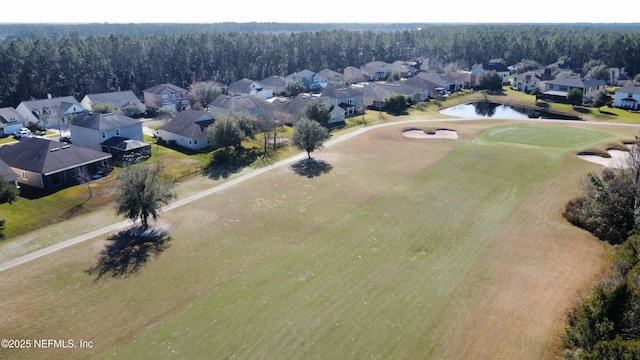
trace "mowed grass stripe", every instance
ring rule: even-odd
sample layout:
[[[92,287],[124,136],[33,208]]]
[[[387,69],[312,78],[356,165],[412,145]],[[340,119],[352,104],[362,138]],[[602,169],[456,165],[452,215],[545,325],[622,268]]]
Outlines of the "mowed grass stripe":
[[[428,342],[430,332],[442,317],[452,291],[463,281],[481,281],[481,274],[468,274],[471,266],[511,211],[532,188],[559,170],[558,155],[545,150],[534,150],[499,144],[476,145],[465,144],[433,166],[400,182],[355,211],[326,226],[296,246],[201,300],[133,343],[117,351],[117,356],[153,358],[174,353],[189,357],[207,355],[216,358],[341,358],[389,358],[431,353],[438,345]]]

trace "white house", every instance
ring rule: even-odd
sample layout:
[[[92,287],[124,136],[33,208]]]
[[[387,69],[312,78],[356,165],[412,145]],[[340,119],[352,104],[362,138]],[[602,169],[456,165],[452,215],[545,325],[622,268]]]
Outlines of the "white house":
[[[622,108],[632,110],[640,110],[640,83],[629,83],[615,92],[613,103],[614,107]]]
[[[82,113],[84,109],[76,99],[70,96],[60,97],[28,101],[24,101],[20,103],[16,110],[26,119],[27,123],[40,124],[48,128],[56,128],[67,125],[69,120],[74,115]]]
[[[101,144],[114,137],[137,140],[144,140],[142,127],[142,123],[138,120],[119,114],[103,114],[95,112],[85,112],[74,119],[70,127],[71,134],[74,144],[80,146],[97,150],[104,150]]]
[[[214,121],[213,116],[208,113],[195,110],[188,109],[179,113],[170,121],[158,129],[158,137],[167,142],[172,142],[178,145],[186,148],[195,150],[204,148],[208,146],[207,135],[207,129]]]
[[[3,108],[0,108],[0,136],[7,136],[11,135],[25,126],[25,121],[24,117],[17,112],[13,107],[7,107]]]
[[[509,79],[510,71],[506,65],[501,63],[480,63],[482,64],[477,64],[473,66],[471,71],[472,75],[478,78],[479,74],[485,71],[495,71],[502,79],[502,84],[509,84]]]
[[[247,78],[242,79],[229,84],[227,88],[227,93],[233,95],[256,95],[261,97],[265,99],[269,99],[273,97],[273,89],[265,86],[262,84]]]

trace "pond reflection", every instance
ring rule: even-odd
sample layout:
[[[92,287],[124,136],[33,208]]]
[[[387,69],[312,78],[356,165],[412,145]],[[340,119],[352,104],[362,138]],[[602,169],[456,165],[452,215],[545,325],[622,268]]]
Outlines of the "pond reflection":
[[[519,119],[547,119],[570,120],[582,120],[579,117],[556,114],[546,111],[496,103],[484,101],[457,105],[441,110],[440,113],[451,116],[469,118],[496,118]]]

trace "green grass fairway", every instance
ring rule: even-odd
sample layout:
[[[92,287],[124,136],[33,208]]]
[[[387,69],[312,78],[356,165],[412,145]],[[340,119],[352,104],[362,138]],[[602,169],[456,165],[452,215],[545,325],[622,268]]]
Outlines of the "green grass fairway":
[[[585,146],[599,143],[606,139],[611,137],[611,135],[601,131],[590,130],[562,125],[549,126],[524,124],[515,124],[491,129],[484,133],[482,138],[491,141],[547,147],[572,148],[580,146]]]
[[[603,245],[562,221],[559,206],[579,192],[578,176],[596,167],[574,157],[571,150],[636,134],[631,129],[600,130],[518,122],[473,121],[419,124],[458,130],[459,140],[403,138],[402,124],[375,129],[314,154],[330,168],[320,176],[302,176],[287,168],[279,168],[160,216],[173,226],[168,248],[129,277],[96,279],[83,271],[94,265],[103,240],[97,239],[0,273],[0,300],[5,314],[0,320],[4,338],[62,338],[92,340],[93,349],[37,349],[7,351],[10,358],[102,358],[135,359],[182,358],[229,359],[389,359],[498,358],[538,359],[550,356],[562,317],[580,290],[586,286],[605,268]],[[534,301],[532,306],[509,308],[523,298]],[[496,300],[490,312],[483,304],[486,299]],[[534,312],[538,317],[535,321],[519,323]],[[495,347],[481,345],[498,338]],[[540,229],[556,231],[539,237]],[[483,348],[470,355],[468,347]],[[532,247],[523,255],[515,250]],[[504,333],[519,339],[510,341]]]

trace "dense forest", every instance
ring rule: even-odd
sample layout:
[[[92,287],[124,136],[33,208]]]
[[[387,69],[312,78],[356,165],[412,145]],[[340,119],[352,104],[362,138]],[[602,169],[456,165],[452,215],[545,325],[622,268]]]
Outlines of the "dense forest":
[[[447,63],[456,62],[465,66],[498,58],[504,59],[507,64],[514,64],[524,59],[549,64],[566,55],[579,65],[591,60],[599,60],[611,67],[626,67],[628,73],[634,75],[640,72],[640,25],[590,24],[556,25],[546,24],[488,24],[424,25],[412,24],[394,25],[362,25],[346,27],[324,25],[313,31],[300,25],[253,24],[193,25],[132,24],[128,25],[40,25],[0,25],[0,44],[0,107],[16,106],[23,100],[44,98],[48,94],[55,96],[73,96],[80,101],[84,94],[132,89],[137,95],[148,87],[167,82],[186,88],[195,81],[214,80],[225,84],[244,78],[259,80],[272,75],[286,75],[304,69],[318,71],[326,68],[339,71],[348,66],[360,66],[371,61],[418,60],[425,57],[434,58]]]

